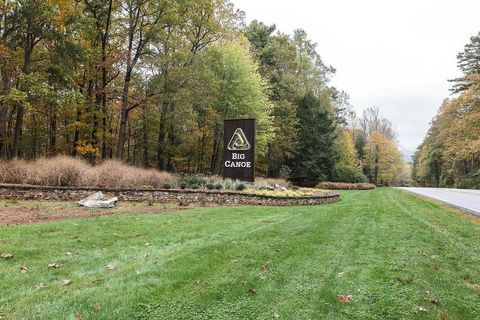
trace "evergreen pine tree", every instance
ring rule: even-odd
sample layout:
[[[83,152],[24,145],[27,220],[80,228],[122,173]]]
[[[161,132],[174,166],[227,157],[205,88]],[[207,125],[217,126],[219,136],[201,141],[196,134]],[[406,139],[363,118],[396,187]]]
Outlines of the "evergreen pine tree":
[[[336,135],[336,127],[334,117],[328,109],[328,101],[324,101],[310,91],[298,100],[299,136],[299,141],[297,151],[292,161],[291,166],[292,169],[291,180],[301,184],[309,184],[327,180],[331,178],[334,172],[334,168],[339,156],[337,145],[335,143]]]

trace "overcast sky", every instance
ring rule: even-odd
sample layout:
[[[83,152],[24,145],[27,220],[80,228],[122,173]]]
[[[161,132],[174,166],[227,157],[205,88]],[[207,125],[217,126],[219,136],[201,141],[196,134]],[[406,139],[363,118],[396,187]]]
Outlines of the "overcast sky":
[[[312,40],[318,43],[318,51],[325,63],[332,65],[337,71],[332,80],[332,84],[350,95],[352,104],[358,113],[368,107],[378,106],[383,114],[394,123],[402,150],[413,151],[420,144],[428,129],[430,122],[444,98],[450,95],[449,89],[451,84],[446,80],[457,77],[460,73],[456,66],[456,54],[463,49],[469,38],[480,31],[480,0],[399,0],[395,1],[379,0],[293,0],[233,0],[234,5],[246,13],[247,22],[255,19],[270,24],[275,24],[280,31],[290,33],[297,28],[304,28]]]

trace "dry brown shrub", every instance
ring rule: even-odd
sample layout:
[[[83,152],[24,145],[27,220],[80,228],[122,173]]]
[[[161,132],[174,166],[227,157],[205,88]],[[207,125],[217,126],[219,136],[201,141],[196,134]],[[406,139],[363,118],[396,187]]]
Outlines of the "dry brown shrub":
[[[154,169],[144,169],[126,165],[118,161],[109,160],[98,166],[93,167],[85,161],[75,158],[64,156],[57,156],[52,158],[42,158],[35,161],[28,162],[23,160],[14,160],[7,162],[0,162],[0,183],[29,184],[35,185],[62,186],[73,186],[124,188],[139,188],[148,186],[158,188],[163,187],[163,184],[168,182],[174,184],[174,179],[172,175],[166,172],[161,172]]]
[[[163,172],[153,169],[145,169],[127,165],[115,160],[109,160],[96,167],[92,167],[86,174],[83,184],[87,186],[119,188],[136,188],[147,187],[162,188],[164,183],[174,183],[174,178],[169,172]]]
[[[81,186],[82,177],[90,167],[88,163],[82,160],[65,156],[57,156],[52,158],[42,158],[32,162],[28,163],[27,168],[28,173],[23,183],[37,185],[62,186]]]
[[[22,160],[14,160],[6,162],[0,162],[0,183],[23,184],[28,174],[29,170],[29,162]]]
[[[367,190],[374,189],[376,185],[369,183],[353,183],[331,182],[321,182],[315,186],[315,188],[327,190]]]

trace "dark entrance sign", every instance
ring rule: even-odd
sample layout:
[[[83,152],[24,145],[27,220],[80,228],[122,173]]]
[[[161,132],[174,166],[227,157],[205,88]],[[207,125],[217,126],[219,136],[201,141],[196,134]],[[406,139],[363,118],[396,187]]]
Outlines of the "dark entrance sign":
[[[224,146],[223,169],[223,177],[245,181],[254,182],[255,178],[254,172],[255,168],[254,164],[255,148],[255,134],[256,126],[255,119],[237,119],[233,120],[224,120]]]

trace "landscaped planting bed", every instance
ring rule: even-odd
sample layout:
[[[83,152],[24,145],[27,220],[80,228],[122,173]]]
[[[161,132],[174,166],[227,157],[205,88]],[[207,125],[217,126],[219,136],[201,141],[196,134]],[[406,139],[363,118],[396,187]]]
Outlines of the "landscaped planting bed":
[[[283,194],[279,191],[279,196],[275,195],[261,194],[262,190],[246,191],[212,190],[170,189],[125,189],[113,188],[61,187],[20,185],[0,184],[0,199],[48,200],[77,201],[86,197],[93,193],[101,191],[109,195],[118,197],[120,201],[143,201],[153,203],[177,203],[181,206],[193,204],[205,206],[210,205],[264,205],[279,206],[302,205],[314,205],[332,203],[340,200],[340,194],[333,192],[317,192],[307,195]]]

